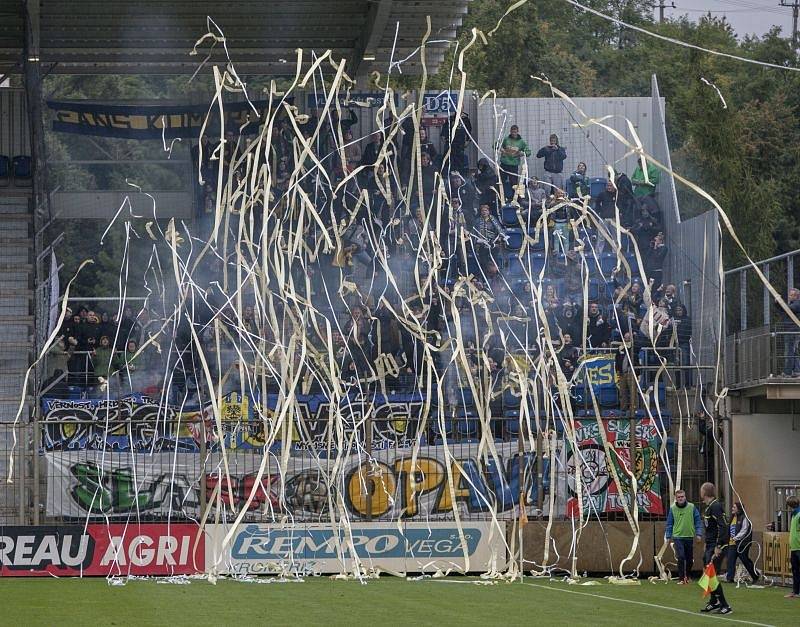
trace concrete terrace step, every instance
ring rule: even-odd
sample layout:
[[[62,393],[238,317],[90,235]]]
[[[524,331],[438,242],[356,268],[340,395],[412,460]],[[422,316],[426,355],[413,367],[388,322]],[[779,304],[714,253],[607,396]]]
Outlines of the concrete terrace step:
[[[7,340],[0,336],[0,347],[4,350],[9,350],[13,348],[29,348],[33,346],[33,342],[21,342],[18,336],[11,340]]]
[[[7,272],[31,272],[33,269],[33,264],[26,262],[19,262],[6,260],[0,255],[0,272],[6,273]]]
[[[8,316],[0,315],[0,324],[11,324],[16,323],[20,325],[24,324],[28,326],[32,326],[34,321],[32,315]]]
[[[31,326],[24,322],[10,322],[0,325],[0,340],[5,344],[11,343],[12,344],[16,343],[21,344],[29,342],[31,335]]]
[[[27,200],[23,199],[19,200],[13,199],[4,200],[0,199],[0,214],[22,214],[24,215],[28,213],[28,207]]]

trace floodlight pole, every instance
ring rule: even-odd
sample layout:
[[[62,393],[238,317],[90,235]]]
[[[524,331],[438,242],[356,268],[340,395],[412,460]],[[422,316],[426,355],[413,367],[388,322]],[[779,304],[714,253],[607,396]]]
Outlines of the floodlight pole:
[[[675,2],[671,2],[668,4],[663,1],[657,4],[654,3],[654,9],[659,9],[659,23],[663,23],[665,18],[665,8],[669,7],[670,8],[676,8]]]
[[[794,52],[796,53],[798,49],[798,18],[800,11],[800,0],[780,0],[780,6],[792,8],[793,23],[792,30],[792,47]]]

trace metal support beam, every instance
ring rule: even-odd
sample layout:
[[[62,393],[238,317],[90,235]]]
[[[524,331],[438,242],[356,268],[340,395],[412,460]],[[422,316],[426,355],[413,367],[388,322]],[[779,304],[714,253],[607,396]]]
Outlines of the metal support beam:
[[[740,274],[740,330],[743,331],[747,329],[747,271],[743,269]]]
[[[391,14],[393,6],[393,0],[378,0],[370,5],[364,29],[355,44],[353,52],[346,69],[352,78],[356,78],[363,69],[363,62],[374,60],[375,52],[379,45]]]
[[[25,0],[24,8],[25,34],[23,62],[24,78],[33,164],[33,193],[34,222],[36,225],[36,218],[48,209],[48,199],[45,188],[46,176],[46,160],[43,123],[40,50],[40,0]]]
[[[768,289],[765,284],[762,289],[763,291],[763,325],[769,325],[771,316],[770,311],[771,297]],[[768,283],[770,279],[770,264],[765,264],[763,271]]]

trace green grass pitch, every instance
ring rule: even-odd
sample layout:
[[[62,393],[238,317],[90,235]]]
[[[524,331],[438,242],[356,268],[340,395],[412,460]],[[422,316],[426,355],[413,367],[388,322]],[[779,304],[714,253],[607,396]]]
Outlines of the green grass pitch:
[[[584,586],[527,577],[524,582],[477,585],[474,579],[452,577],[442,580],[408,581],[386,577],[365,583],[313,577],[301,583],[254,584],[223,580],[214,585],[204,580],[194,580],[188,585],[172,585],[153,581],[131,580],[124,586],[109,586],[104,578],[66,579],[2,578],[0,582],[2,624],[11,626],[36,625],[82,626],[117,625],[289,625],[307,624],[340,625],[367,624],[373,625],[444,624],[474,625],[515,624],[573,625],[708,625],[727,623],[771,625],[800,625],[800,600],[785,600],[786,588],[747,589],[726,585],[724,590],[735,612],[727,617],[698,614],[704,602],[698,585],[652,584],[643,580],[640,586],[619,586],[597,579],[598,585]]]

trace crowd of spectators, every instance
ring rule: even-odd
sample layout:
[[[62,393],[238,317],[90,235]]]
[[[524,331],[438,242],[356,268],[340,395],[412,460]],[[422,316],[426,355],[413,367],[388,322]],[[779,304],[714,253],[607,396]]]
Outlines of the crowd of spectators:
[[[290,186],[298,185],[313,202],[323,225],[306,220],[304,238],[316,255],[292,267],[296,287],[333,325],[331,342],[343,383],[361,387],[380,381],[394,389],[415,390],[429,373],[445,383],[452,402],[470,379],[502,395],[521,355],[530,366],[549,338],[567,381],[573,377],[585,352],[614,353],[621,408],[629,409],[633,393],[630,372],[650,363],[655,349],[688,366],[693,323],[676,285],[665,281],[666,246],[662,213],[656,198],[660,172],[653,166],[637,167],[630,177],[620,171],[613,179],[591,176],[582,160],[568,176],[563,171],[571,155],[555,134],[535,154],[515,125],[497,147],[497,161],[482,156],[471,169],[467,150],[472,140],[469,116],[448,119],[437,147],[426,130],[407,117],[388,142],[383,132],[375,132],[363,143],[352,138],[357,113],[347,109],[340,120],[334,112],[320,123],[317,111],[298,130],[285,118],[275,125],[263,156],[274,176],[271,202],[283,210],[281,228],[297,227],[298,211],[289,201]],[[118,379],[114,385],[140,392],[159,384],[171,369],[163,347],[176,343],[185,349],[175,386],[201,388],[191,340],[179,341],[180,329],[168,341],[148,310],[125,310],[120,318],[79,306],[69,317],[51,354],[50,377],[58,381],[58,372],[92,372],[91,384]],[[208,234],[217,205],[219,158],[223,167],[222,181],[238,186],[257,163],[238,157],[251,148],[251,139],[229,133],[220,147],[204,136],[193,153],[204,183],[200,191],[198,229]],[[209,350],[233,350],[243,328],[248,339],[276,342],[274,326],[250,304],[241,313],[220,309],[208,315],[224,317],[228,331],[221,344],[210,341]],[[317,326],[309,323],[310,357],[299,366],[305,371],[303,391],[320,391],[329,345]],[[322,228],[340,228],[341,245],[330,251],[318,246]],[[230,388],[241,385],[236,356],[220,369]],[[543,160],[543,178],[522,176],[535,166],[531,159]],[[463,342],[466,361],[453,358],[455,336]],[[316,157],[297,162],[309,141]],[[439,282],[422,281],[435,265]],[[137,349],[160,332],[160,339],[140,353]],[[682,385],[691,384],[687,367]]]

